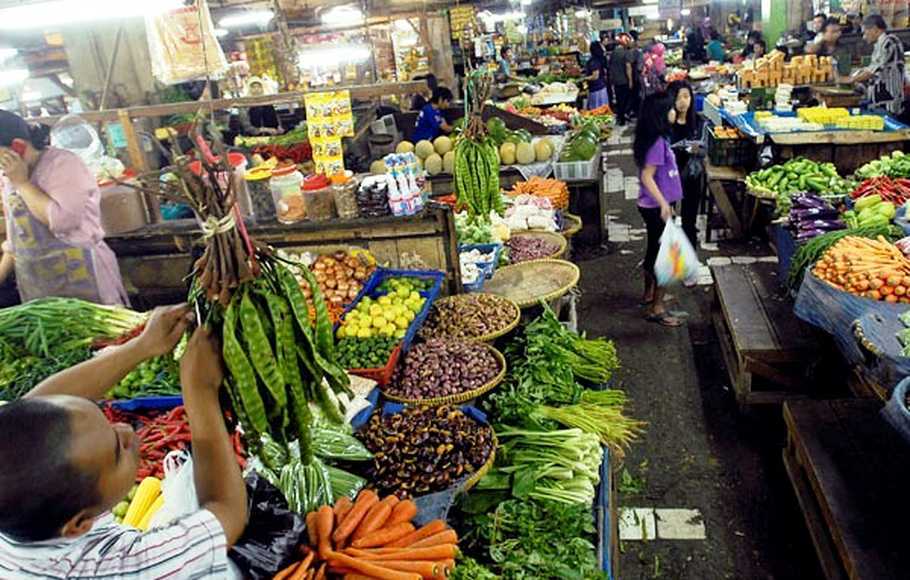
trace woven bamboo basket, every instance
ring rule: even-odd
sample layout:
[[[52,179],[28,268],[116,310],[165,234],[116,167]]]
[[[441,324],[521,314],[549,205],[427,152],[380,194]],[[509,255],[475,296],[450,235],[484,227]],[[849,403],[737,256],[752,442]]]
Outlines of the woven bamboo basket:
[[[519,237],[540,238],[558,244],[559,248],[556,252],[541,259],[560,259],[564,257],[568,246],[568,240],[561,234],[552,232],[527,230],[529,231],[518,231],[511,234],[511,238]]]
[[[549,302],[562,296],[578,284],[580,277],[580,269],[574,263],[563,260],[546,259],[529,261],[500,268],[485,285],[485,291],[507,298],[516,303],[521,308],[529,308],[537,305],[542,301]]]
[[[491,427],[493,442],[489,458],[487,460],[478,470],[467,479],[463,485],[462,491],[466,492],[473,488],[489,471],[495,462],[496,454],[496,450],[499,445],[495,432]]]
[[[480,396],[490,391],[501,383],[505,376],[507,369],[505,359],[501,352],[490,345],[485,343],[479,343],[484,347],[488,349],[497,361],[499,365],[499,372],[489,381],[480,387],[460,393],[443,397],[428,398],[420,399],[411,399],[398,397],[383,390],[383,396],[390,400],[402,403],[425,406],[433,406],[450,405],[462,403]]]
[[[568,239],[572,237],[582,230],[583,223],[581,217],[570,213],[566,212],[563,214],[564,224],[561,234]]]
[[[467,337],[462,339],[480,342],[491,342],[498,338],[507,334],[517,327],[521,319],[521,311],[520,306],[513,301],[501,295],[493,295],[504,301],[504,306],[510,307],[514,310],[514,315],[509,323],[503,328],[488,334],[474,337]],[[462,294],[446,297],[435,301],[434,305],[448,301],[463,300],[469,295]],[[440,338],[446,338],[445,334],[437,337]],[[420,336],[426,341],[427,336]],[[473,293],[474,296],[481,293]],[[454,338],[462,338],[460,337],[451,337]],[[487,294],[487,292],[482,293]]]

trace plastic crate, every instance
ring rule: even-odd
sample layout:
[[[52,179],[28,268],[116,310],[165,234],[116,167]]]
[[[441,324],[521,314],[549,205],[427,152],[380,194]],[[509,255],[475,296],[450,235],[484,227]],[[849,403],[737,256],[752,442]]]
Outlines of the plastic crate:
[[[126,400],[114,400],[109,402],[111,407],[120,411],[131,412],[135,412],[153,410],[169,410],[181,405],[183,405],[183,398],[179,395],[173,396],[143,397]]]
[[[601,158],[601,148],[598,144],[597,150],[591,159],[586,161],[566,162],[557,161],[554,165],[554,177],[558,180],[566,182],[591,180],[596,179]]]
[[[426,319],[433,302],[440,295],[442,284],[445,278],[445,273],[437,271],[403,270],[377,268],[369,278],[353,301],[346,307],[341,317],[342,320],[361,301],[364,296],[378,297],[383,295],[376,290],[386,279],[400,277],[409,277],[433,280],[433,285],[429,289],[419,292],[426,300],[422,308],[411,322],[405,335],[398,347],[392,351],[388,363],[382,367],[373,369],[347,369],[353,374],[376,381],[383,385],[387,384],[401,355],[407,351],[421,325]],[[341,324],[337,322],[334,327],[335,332]]]
[[[475,262],[478,264],[482,264],[481,268],[484,272],[486,279],[490,279],[498,266],[504,246],[502,243],[489,243],[487,244],[459,244],[458,249],[459,255],[463,252],[469,252],[476,249],[483,254],[493,253],[493,260],[489,262]]]
[[[713,128],[708,131],[708,157],[712,165],[717,166],[748,166],[754,162],[755,158],[755,152],[753,143],[748,139],[744,138],[736,139],[719,139],[715,137]]]

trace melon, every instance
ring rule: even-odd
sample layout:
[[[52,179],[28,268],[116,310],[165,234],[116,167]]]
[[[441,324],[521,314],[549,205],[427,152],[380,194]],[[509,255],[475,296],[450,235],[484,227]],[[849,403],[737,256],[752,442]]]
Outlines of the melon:
[[[443,157],[443,172],[449,174],[454,174],[455,155],[455,151],[448,151]]]
[[[403,154],[413,152],[415,148],[413,144],[407,141],[401,141],[396,148],[396,153]]]
[[[535,153],[536,159],[539,162],[547,161],[552,157],[553,153],[552,149],[549,143],[544,140],[539,140],[534,146]]]
[[[378,175],[385,174],[386,172],[386,166],[383,160],[376,160],[371,163],[370,168],[370,173]]]
[[[435,153],[428,156],[424,162],[425,168],[428,174],[432,176],[437,175],[442,172],[443,168],[443,160],[441,156]]]
[[[500,147],[500,160],[503,165],[513,165],[516,161],[516,144],[507,142]]]
[[[426,159],[431,155],[435,153],[433,143],[427,140],[423,140],[418,142],[414,148],[414,151],[420,159]]]
[[[519,143],[516,148],[516,159],[519,164],[526,165],[534,162],[536,158],[534,148],[528,143]]]
[[[453,149],[452,142],[450,138],[446,136],[439,136],[434,142],[434,148],[437,154],[443,156],[447,153]]]

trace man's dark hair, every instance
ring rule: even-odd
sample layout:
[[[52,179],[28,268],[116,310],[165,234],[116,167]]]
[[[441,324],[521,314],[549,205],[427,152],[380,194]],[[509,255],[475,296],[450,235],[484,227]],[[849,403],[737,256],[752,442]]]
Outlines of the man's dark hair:
[[[5,147],[9,147],[15,139],[21,139],[30,143],[32,142],[30,129],[28,123],[18,115],[7,111],[0,110],[0,146]]]
[[[639,32],[636,30],[630,30],[628,34],[632,39],[632,40],[637,42],[639,39]]]
[[[819,12],[821,13],[816,13],[813,17],[813,19],[820,18],[824,21],[826,21],[828,18],[826,14]]]
[[[439,104],[441,100],[452,101],[453,99],[453,93],[447,87],[438,86],[433,92],[431,99],[431,103],[435,104]]]
[[[868,27],[873,26],[877,28],[882,31],[887,31],[887,25],[884,19],[881,15],[877,14],[873,14],[866,17],[863,21],[863,26]]]
[[[41,541],[57,537],[64,524],[81,510],[97,504],[100,500],[97,475],[86,473],[73,465],[68,456],[71,437],[71,420],[66,409],[41,399],[22,399],[0,407],[0,465],[4,465],[0,477],[0,533],[22,542]]]
[[[829,26],[835,26],[842,27],[841,23],[839,19],[835,17],[829,17],[825,23],[824,28],[826,28]]]
[[[507,53],[511,50],[511,47],[507,45],[503,45],[500,50],[500,54],[502,58],[505,58]]]

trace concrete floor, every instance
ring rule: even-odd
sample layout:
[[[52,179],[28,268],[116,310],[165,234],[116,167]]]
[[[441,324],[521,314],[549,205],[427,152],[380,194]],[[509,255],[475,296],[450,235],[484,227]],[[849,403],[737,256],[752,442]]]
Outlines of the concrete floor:
[[[678,300],[669,307],[689,312],[688,324],[675,330],[644,321],[638,303],[641,293],[640,271],[636,266],[643,256],[644,242],[633,232],[628,242],[611,243],[608,255],[581,261],[583,295],[579,304],[580,329],[615,340],[623,366],[617,378],[633,399],[630,414],[649,423],[646,434],[632,447],[618,473],[621,507],[696,508],[703,515],[706,531],[705,540],[675,540],[623,541],[617,575],[622,580],[659,578],[705,580],[717,578],[813,580],[822,577],[813,548],[781,462],[784,433],[779,407],[741,416],[736,409],[716,337],[710,321],[711,286],[673,290]],[[634,203],[621,192],[609,193],[609,208],[616,220],[637,229],[643,227]],[[627,143],[615,143],[608,148],[607,161],[628,177],[636,174]],[[720,254],[699,252],[705,259],[709,255],[770,254],[764,244],[721,244]]]

